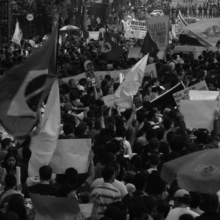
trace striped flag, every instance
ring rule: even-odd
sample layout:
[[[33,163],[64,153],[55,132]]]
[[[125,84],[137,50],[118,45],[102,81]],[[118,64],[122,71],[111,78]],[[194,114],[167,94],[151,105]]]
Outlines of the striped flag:
[[[23,34],[20,28],[20,26],[18,20],[17,20],[14,34],[11,41],[19,45],[20,46],[21,46],[20,43],[23,36]]]
[[[187,26],[189,25],[182,15],[181,11],[179,9],[178,20],[182,25]]]

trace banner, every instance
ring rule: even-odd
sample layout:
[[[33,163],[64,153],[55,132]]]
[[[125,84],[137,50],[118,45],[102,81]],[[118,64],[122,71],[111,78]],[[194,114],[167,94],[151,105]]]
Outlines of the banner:
[[[213,129],[214,113],[217,106],[217,101],[215,100],[180,100],[180,111],[184,116],[184,120],[188,129]]]
[[[80,208],[78,202],[75,198],[63,198],[47,196],[39,195],[30,193],[31,200],[36,211],[35,218],[33,219],[38,220],[56,220],[77,220],[81,219],[80,210]]]
[[[156,64],[154,63],[147,65],[145,71],[145,76],[150,76],[152,78],[157,78],[157,75]]]
[[[115,83],[120,83],[120,73],[121,73],[125,76],[129,71],[131,69],[126,69],[128,70],[123,70],[107,71],[99,71],[95,72],[96,82],[98,87],[102,86],[101,85],[101,83],[104,79],[106,75],[110,75],[114,82]]]
[[[139,58],[140,56],[141,51],[141,47],[130,47],[129,49],[128,58]]]
[[[124,34],[125,38],[129,38],[144,39],[146,35],[147,31],[147,26],[145,21],[133,20],[128,20],[127,22],[123,22],[124,26],[125,36]]]
[[[219,18],[213,18],[211,19],[201,20],[198,22],[191,24],[187,26],[182,26],[184,33],[190,37],[196,38],[199,42],[205,46],[212,47],[216,47],[216,45],[220,37],[220,22]]]
[[[77,83],[81,80],[79,79],[85,78],[86,80],[86,74],[84,73],[80,73],[82,74],[79,74],[75,76],[68,77],[62,78],[62,81],[66,83],[68,83],[70,79],[74,79],[76,82]]]
[[[101,85],[101,83],[104,79],[106,75],[110,75],[114,82],[115,83],[120,83],[120,73],[121,73],[125,76],[130,69],[126,69],[128,70],[123,70],[107,71],[98,71],[94,73],[95,75],[97,86],[100,87]],[[75,76],[68,77],[62,78],[62,81],[66,83],[68,83],[70,79],[74,79],[76,82],[77,84],[80,80],[81,79],[86,78],[86,74],[84,73],[80,73],[82,74],[79,74]]]
[[[166,48],[169,44],[169,35],[170,21],[169,16],[157,16],[159,17],[154,17],[147,19],[147,24],[148,30],[150,33],[151,37],[157,44],[158,48],[162,49]]]
[[[79,173],[86,173],[88,169],[88,157],[89,153],[91,150],[91,139],[59,139],[57,145],[57,147],[53,155],[50,165],[53,170],[54,173],[59,174],[64,174],[66,169],[72,167],[74,167],[78,172]]]
[[[208,90],[208,88],[205,81],[202,81],[192,86],[178,92],[173,94],[173,96],[177,105],[179,106],[180,104],[180,100],[189,99],[189,91],[192,90]]]
[[[85,217],[85,218],[89,218],[91,216],[94,204],[92,203],[88,203],[84,204],[79,204],[79,205],[81,212]],[[84,220],[83,218],[82,220]]]
[[[104,96],[103,99],[104,102],[107,107],[111,107],[115,105],[117,102],[117,105],[121,108],[127,109],[131,108],[132,100],[130,97],[123,98],[119,98],[115,97],[114,93],[113,95]]]
[[[220,92],[218,91],[202,91],[193,90],[189,91],[189,99],[192,100],[217,100],[217,98],[220,94]]]

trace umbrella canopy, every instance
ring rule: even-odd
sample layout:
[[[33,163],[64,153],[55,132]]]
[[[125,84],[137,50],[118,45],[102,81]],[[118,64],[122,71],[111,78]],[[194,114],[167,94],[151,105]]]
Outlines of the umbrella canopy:
[[[176,178],[177,178],[179,186],[190,191],[205,193],[209,194],[216,193],[220,190],[220,149],[210,149],[208,150],[204,150],[193,153],[179,158],[171,161],[164,164],[161,174],[162,179],[169,183],[170,183]]]
[[[81,29],[77,27],[72,25],[68,25],[63,27],[59,30],[64,32],[77,30]]]

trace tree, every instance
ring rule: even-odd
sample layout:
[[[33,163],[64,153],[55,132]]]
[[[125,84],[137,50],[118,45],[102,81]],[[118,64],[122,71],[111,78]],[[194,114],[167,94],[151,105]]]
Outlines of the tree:
[[[73,1],[69,0],[58,0],[60,1],[54,0],[28,0],[30,1],[24,0],[13,0],[12,2],[12,6],[13,14],[16,15],[26,15],[30,13],[33,13],[36,17],[41,16],[45,17],[48,21],[48,19],[52,21],[53,23],[57,18],[59,13],[61,16],[63,21],[64,20],[73,16],[74,8],[73,9],[74,0]]]

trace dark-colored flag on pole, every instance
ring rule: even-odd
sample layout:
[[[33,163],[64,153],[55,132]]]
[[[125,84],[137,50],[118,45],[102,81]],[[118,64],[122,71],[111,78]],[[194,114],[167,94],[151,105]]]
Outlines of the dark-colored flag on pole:
[[[109,60],[114,61],[112,60],[117,60],[123,53],[124,52],[122,48],[116,43],[112,41],[110,34],[107,31],[105,34],[105,40],[102,46],[101,51],[101,52],[105,54],[107,62]]]
[[[150,35],[149,31],[147,31],[147,33],[144,39],[143,45],[142,46],[141,53],[145,54],[143,55],[150,54],[148,55],[154,58],[156,57],[158,52],[159,52],[159,49],[157,45],[153,40]]]
[[[168,106],[174,106],[172,107],[176,106],[176,104],[175,100],[173,96],[173,94],[182,90],[185,89],[185,88],[182,82],[179,83],[175,86],[170,89],[155,99],[150,102],[154,105],[160,104],[162,109],[162,110]]]

